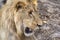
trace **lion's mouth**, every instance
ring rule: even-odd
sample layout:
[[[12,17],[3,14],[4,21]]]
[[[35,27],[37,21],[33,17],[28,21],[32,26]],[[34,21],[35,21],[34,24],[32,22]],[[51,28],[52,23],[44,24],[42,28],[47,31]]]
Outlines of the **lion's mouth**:
[[[24,31],[24,35],[27,36],[32,36],[34,33],[35,32],[31,29],[27,27],[26,27]]]

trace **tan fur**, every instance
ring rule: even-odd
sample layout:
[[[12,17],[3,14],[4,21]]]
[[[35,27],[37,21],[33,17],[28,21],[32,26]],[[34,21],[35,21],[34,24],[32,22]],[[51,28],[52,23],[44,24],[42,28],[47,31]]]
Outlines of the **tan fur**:
[[[29,39],[29,40],[36,40],[33,38],[33,36],[30,37],[26,37],[26,36],[25,37],[23,33],[25,32],[23,31],[24,28],[21,28],[22,25],[23,27],[28,27],[34,30],[37,27],[37,23],[38,25],[42,25],[43,24],[43,21],[40,19],[40,15],[38,14],[38,12],[37,12],[37,0],[7,0],[7,3],[2,7],[0,16],[1,18],[0,18],[1,20],[0,20],[0,23],[1,24],[0,27],[2,27],[0,28],[0,32],[2,32],[0,33],[0,37],[1,39],[0,40],[4,40],[4,39],[9,40],[8,34],[9,35],[9,32],[11,32],[13,34],[13,37],[11,38],[12,40],[28,40]],[[3,32],[6,33],[4,35],[6,35],[5,38],[3,38],[1,37],[1,33],[2,33],[3,36]],[[31,15],[30,13],[32,13]],[[5,31],[2,30],[5,30]],[[3,14],[1,15],[1,14]],[[20,7],[20,8],[19,8]],[[7,31],[6,30],[7,30]],[[6,31],[6,32],[5,31]],[[16,38],[15,38],[16,37]]]

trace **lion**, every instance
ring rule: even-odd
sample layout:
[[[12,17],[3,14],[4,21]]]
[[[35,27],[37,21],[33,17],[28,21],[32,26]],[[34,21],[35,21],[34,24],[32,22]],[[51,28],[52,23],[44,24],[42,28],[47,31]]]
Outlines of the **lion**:
[[[37,28],[38,30],[39,28],[39,26],[43,25],[44,22],[43,21],[40,17],[40,16],[37,9],[37,0],[6,0],[6,2],[3,6],[0,11],[1,11],[0,14],[0,40],[35,40],[33,36]],[[10,37],[11,35],[12,33],[12,37]],[[10,35],[10,33],[11,33],[11,34]]]

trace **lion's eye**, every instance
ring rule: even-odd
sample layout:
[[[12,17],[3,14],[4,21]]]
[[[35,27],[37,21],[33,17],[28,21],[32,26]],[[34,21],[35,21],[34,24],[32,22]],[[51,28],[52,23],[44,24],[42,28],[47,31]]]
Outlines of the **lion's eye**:
[[[21,7],[22,9],[22,6],[21,5],[17,5],[16,7],[18,11]]]
[[[30,9],[29,14],[32,14],[33,11],[31,10]]]
[[[22,8],[22,5],[17,5],[17,7],[16,5],[17,9]]]
[[[27,27],[26,26],[25,32],[28,33],[32,33],[32,29],[31,29]]]

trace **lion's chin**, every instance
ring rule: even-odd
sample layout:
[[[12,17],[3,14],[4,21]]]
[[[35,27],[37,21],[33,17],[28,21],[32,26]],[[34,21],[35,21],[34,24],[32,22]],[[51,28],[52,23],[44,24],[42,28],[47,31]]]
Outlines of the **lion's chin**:
[[[31,36],[35,33],[28,33],[28,34],[24,32],[24,35],[27,37]]]

